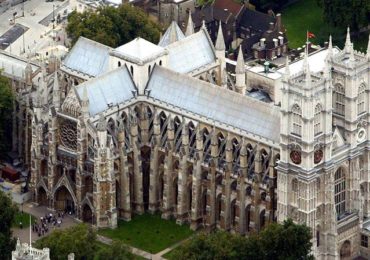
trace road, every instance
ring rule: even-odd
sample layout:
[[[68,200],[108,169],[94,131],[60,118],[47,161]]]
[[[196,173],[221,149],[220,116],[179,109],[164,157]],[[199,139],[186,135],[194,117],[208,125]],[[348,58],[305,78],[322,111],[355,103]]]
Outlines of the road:
[[[30,0],[24,3],[24,17],[20,15],[23,13],[21,4],[15,6],[0,15],[0,35],[4,34],[7,31],[14,25],[9,24],[9,19],[13,18],[13,13],[17,12],[17,17],[15,22],[18,24],[29,28],[24,35],[24,39],[20,37],[14,41],[11,47],[7,47],[5,50],[16,55],[23,55],[25,50],[27,54],[32,51],[34,52],[38,50],[55,44],[50,36],[53,32],[52,27],[49,23],[52,18],[53,8],[53,4],[58,11],[54,10],[55,14],[58,12],[63,12],[64,9],[68,8],[69,1],[61,2],[46,2],[43,0]],[[44,24],[48,24],[50,26],[45,26]],[[10,36],[10,38],[15,38],[14,36]]]

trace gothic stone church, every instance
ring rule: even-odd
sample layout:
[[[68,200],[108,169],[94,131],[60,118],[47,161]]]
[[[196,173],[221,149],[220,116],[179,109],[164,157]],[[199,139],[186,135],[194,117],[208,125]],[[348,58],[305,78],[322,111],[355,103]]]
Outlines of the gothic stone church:
[[[81,37],[61,64],[52,55],[47,68],[42,64],[34,64],[2,52],[0,58],[5,75],[11,78],[16,96],[13,120],[13,149],[31,169],[31,187],[34,201],[55,210],[67,210],[80,219],[100,227],[117,227],[117,219],[130,220],[134,214],[146,212],[161,212],[163,218],[175,217],[179,224],[189,223],[193,229],[204,227],[208,229],[218,228],[242,234],[258,231],[269,223],[291,218],[298,223],[304,223],[312,229],[313,254],[319,259],[347,259],[366,252],[364,236],[370,211],[370,133],[369,116],[370,50],[365,54],[354,51],[349,34],[343,50],[334,52],[330,41],[323,71],[312,73],[306,54],[299,73],[291,74],[288,62],[282,81],[280,105],[260,101],[247,95],[244,60],[240,50],[234,76],[226,73],[225,47],[221,27],[214,47],[205,28],[194,34],[192,22],[190,18],[185,36],[174,22],[157,45],[140,38],[114,49]]]

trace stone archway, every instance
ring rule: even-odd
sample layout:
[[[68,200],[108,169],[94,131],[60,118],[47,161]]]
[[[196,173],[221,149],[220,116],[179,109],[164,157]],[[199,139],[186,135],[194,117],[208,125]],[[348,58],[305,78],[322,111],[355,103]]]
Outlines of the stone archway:
[[[85,204],[82,209],[82,220],[85,222],[94,224],[93,223],[93,216],[92,211],[89,205],[87,204]]]
[[[221,219],[222,203],[222,195],[221,193],[217,195],[216,200],[216,222],[220,224],[221,223]]]
[[[150,180],[150,163],[151,151],[149,147],[143,147],[141,151],[142,165],[142,188],[143,196],[144,210],[147,211],[149,207],[149,200]]]
[[[344,260],[348,260],[351,259],[351,242],[348,240],[346,240],[342,245],[340,249],[340,259]]]
[[[237,223],[236,221],[237,211],[236,199],[232,200],[230,207],[230,211],[231,215],[230,217],[231,223],[230,223],[232,228],[235,228]]]
[[[251,213],[251,206],[250,204],[246,206],[245,209],[245,217],[246,231],[249,232],[250,230]]]
[[[48,165],[47,160],[41,160],[40,169],[40,173],[42,177],[47,177],[48,173]]]
[[[37,199],[37,203],[42,206],[48,206],[48,203],[47,194],[44,188],[43,187],[39,187],[38,190],[38,194],[37,192],[38,197]]]
[[[54,198],[55,196],[54,202],[55,200],[55,209],[58,210],[62,211],[69,212],[72,214],[76,213],[75,212],[75,204],[73,198],[71,194],[65,186],[60,186],[55,193]]]

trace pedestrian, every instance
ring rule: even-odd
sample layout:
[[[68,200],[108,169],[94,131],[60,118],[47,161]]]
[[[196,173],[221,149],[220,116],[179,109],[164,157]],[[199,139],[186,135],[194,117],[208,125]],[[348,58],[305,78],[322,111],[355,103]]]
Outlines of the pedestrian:
[[[23,229],[23,223],[21,221],[19,224],[20,229]]]

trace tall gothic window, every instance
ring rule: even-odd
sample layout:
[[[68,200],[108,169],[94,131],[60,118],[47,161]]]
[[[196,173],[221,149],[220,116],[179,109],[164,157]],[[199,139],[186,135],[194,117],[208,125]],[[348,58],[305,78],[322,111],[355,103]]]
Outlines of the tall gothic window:
[[[343,86],[339,84],[338,84],[336,85],[335,86],[335,91],[333,97],[334,112],[340,115],[344,116],[345,114],[345,90]]]
[[[346,198],[346,183],[344,171],[342,168],[340,168],[336,171],[335,176],[335,204],[337,216],[338,216],[342,215],[345,211],[346,210],[345,206]]]
[[[359,115],[366,111],[365,106],[366,93],[365,92],[365,86],[366,85],[362,84],[359,87],[358,92],[357,107],[358,111],[358,115]]]
[[[315,136],[322,132],[322,117],[321,113],[322,109],[320,104],[317,104],[315,108],[314,121],[314,134]]]
[[[302,115],[300,107],[296,104],[292,107],[292,120],[293,118],[292,127],[292,133],[296,135],[301,136],[302,128]]]
[[[297,206],[298,200],[298,181],[295,177],[292,181],[292,189],[291,196],[292,196],[291,198],[292,204],[296,204]]]

